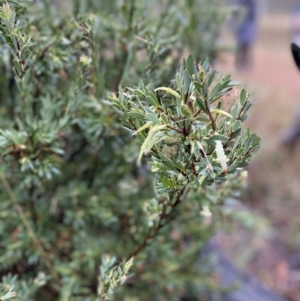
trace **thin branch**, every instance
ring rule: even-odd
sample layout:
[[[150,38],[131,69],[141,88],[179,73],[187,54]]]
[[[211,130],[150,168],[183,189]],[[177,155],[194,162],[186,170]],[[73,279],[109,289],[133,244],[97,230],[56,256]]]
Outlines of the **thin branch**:
[[[191,127],[193,123],[194,122],[190,122],[187,132],[188,132],[188,136],[189,135],[191,128]]]
[[[161,112],[166,114],[172,121],[176,123],[176,121],[173,117],[168,114],[169,113],[163,110],[159,107],[156,108]],[[156,92],[157,94],[157,96],[160,102],[161,102],[160,99],[158,92]]]
[[[37,249],[44,261],[45,265],[46,265],[55,281],[60,285],[61,284],[60,279],[51,262],[43,247],[41,242],[40,241],[37,237],[32,228],[23,210],[15,196],[10,185],[3,174],[1,172],[0,175],[0,180],[6,192],[14,206],[19,216],[28,232],[28,233],[35,245]]]
[[[29,189],[28,191],[29,197],[29,205],[32,218],[33,224],[36,225],[37,219],[37,214],[35,208],[35,203],[33,195],[34,195],[34,185],[32,184]]]
[[[194,116],[195,119],[199,114],[200,114],[202,110],[200,108]]]
[[[215,123],[211,114],[210,109],[208,105],[208,103],[206,99],[205,100],[205,106],[207,110],[209,117],[209,118],[211,121],[212,127],[214,131],[216,130]]]
[[[240,120],[242,114],[246,105],[248,102],[248,96],[247,99],[242,107],[236,120]]]
[[[186,185],[185,188],[179,191],[176,200],[173,204],[170,205],[171,209],[170,213],[166,213],[166,209],[170,206],[164,206],[163,210],[159,217],[159,221],[157,226],[153,229],[152,228],[141,244],[133,251],[130,254],[127,258],[128,260],[131,258],[136,256],[147,246],[148,242],[155,238],[160,230],[168,223],[163,221],[170,219],[175,208],[183,201],[181,198],[186,188]]]
[[[146,44],[150,43],[149,42],[149,41],[137,35],[134,35],[134,38],[145,43]]]
[[[138,127],[136,127],[131,119],[128,119],[128,120],[136,132],[137,128]]]
[[[173,127],[169,125],[168,124],[168,128],[177,132],[181,134],[183,134],[183,131],[180,130]]]
[[[39,57],[41,61],[43,58],[44,60],[44,58],[46,54],[50,48],[51,46],[55,44],[57,40],[55,38],[55,40],[51,42],[51,43],[46,46],[42,52]]]

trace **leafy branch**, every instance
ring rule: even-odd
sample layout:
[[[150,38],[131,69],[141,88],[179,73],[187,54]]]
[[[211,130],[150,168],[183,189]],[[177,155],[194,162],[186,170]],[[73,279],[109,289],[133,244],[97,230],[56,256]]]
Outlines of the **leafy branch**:
[[[206,61],[201,65],[194,64],[193,58],[189,57],[183,64],[176,76],[175,80],[176,86],[157,88],[153,91],[161,94],[155,94],[143,85],[125,92],[120,90],[118,98],[110,97],[114,107],[120,115],[125,126],[132,129],[134,136],[139,136],[142,142],[138,159],[138,165],[143,155],[148,154],[152,155],[149,162],[156,175],[156,191],[159,198],[164,198],[164,195],[176,195],[176,199],[173,203],[169,201],[158,202],[162,205],[156,223],[142,241],[130,254],[128,258],[138,255],[169,221],[175,209],[182,201],[182,196],[186,191],[187,184],[193,191],[214,183],[226,182],[228,173],[235,173],[238,168],[246,165],[251,156],[258,147],[259,139],[248,131],[242,132],[241,127],[240,117],[245,115],[250,106],[245,104],[246,98],[244,89],[241,93],[240,100],[229,112],[222,110],[223,97],[232,87],[229,76],[219,77],[215,84],[216,71],[210,71]],[[235,154],[238,147],[239,160],[234,163],[231,159]],[[243,151],[243,146],[246,142],[248,146],[247,150]],[[217,106],[212,105],[219,99]],[[214,83],[209,93],[208,88]],[[236,132],[232,136],[232,131]]]
[[[129,259],[134,257],[138,255],[158,234],[161,229],[168,224],[173,213],[176,207],[183,201],[181,198],[184,193],[186,189],[186,186],[184,189],[176,192],[177,196],[175,201],[173,202],[175,203],[169,202],[163,204],[163,209],[159,216],[159,218],[157,224],[154,228],[150,230],[148,234],[140,245],[137,246],[135,250],[131,252],[129,256],[127,258]],[[167,214],[167,208],[171,208],[170,209]]]
[[[56,282],[56,283],[60,285],[60,279],[52,264],[50,259],[45,250],[42,244],[36,235],[29,222],[23,210],[15,196],[13,191],[10,185],[3,174],[1,172],[0,174],[0,180],[6,192],[14,206],[16,211],[18,214],[22,222],[38,251],[43,259],[45,264],[49,270],[53,278]]]

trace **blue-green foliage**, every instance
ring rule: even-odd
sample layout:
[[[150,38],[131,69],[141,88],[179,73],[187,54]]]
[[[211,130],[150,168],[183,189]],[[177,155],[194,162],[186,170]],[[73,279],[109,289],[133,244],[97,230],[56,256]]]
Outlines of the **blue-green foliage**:
[[[173,80],[185,52],[193,53],[197,59],[213,58],[218,48],[216,38],[224,15],[221,9],[222,0],[175,1],[127,0],[64,1],[54,4],[49,1],[0,1],[0,153],[1,157],[0,174],[0,276],[2,280],[0,291],[1,300],[14,297],[16,291],[20,300],[152,300],[177,300],[182,296],[190,296],[202,301],[216,288],[214,282],[209,279],[211,272],[205,261],[197,259],[203,246],[212,233],[213,225],[204,223],[200,211],[210,205],[216,205],[232,193],[231,181],[219,187],[218,181],[227,179],[216,154],[214,140],[222,140],[228,160],[228,172],[232,173],[248,162],[258,143],[257,138],[248,132],[243,133],[242,126],[250,103],[242,91],[240,102],[231,110],[231,117],[223,112],[219,101],[231,88],[230,77],[217,78],[205,64],[200,74],[190,57]],[[170,140],[156,141],[150,146],[144,142],[152,126],[140,130],[148,121],[178,129],[168,133]],[[146,164],[145,150],[149,153],[152,169],[158,176],[153,177]],[[196,173],[188,161],[199,160]],[[205,169],[204,162],[208,162],[213,170]],[[132,131],[139,131],[136,139],[132,137]],[[153,91],[159,87],[170,89]],[[197,139],[201,144],[193,144]],[[210,89],[211,84],[218,88]]]

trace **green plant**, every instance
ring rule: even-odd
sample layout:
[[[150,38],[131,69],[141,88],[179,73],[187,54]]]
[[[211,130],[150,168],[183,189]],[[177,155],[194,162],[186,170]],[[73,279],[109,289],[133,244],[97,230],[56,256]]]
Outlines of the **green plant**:
[[[110,1],[109,7],[105,1],[70,1],[69,12],[59,13],[56,6],[46,1],[1,1],[0,18],[1,58],[0,151],[1,155],[0,180],[2,184],[0,210],[0,275],[3,280],[0,294],[11,294],[1,299],[13,297],[12,288],[22,300],[176,300],[183,296],[189,296],[201,301],[218,288],[211,277],[212,273],[205,259],[199,259],[199,254],[214,230],[214,224],[202,223],[201,216],[210,214],[214,207],[222,211],[221,202],[233,193],[233,185],[238,178],[240,169],[247,164],[258,145],[259,139],[243,126],[250,104],[247,93],[242,89],[239,100],[228,109],[227,95],[233,87],[229,76],[219,74],[211,69],[207,61],[202,64],[195,63],[190,55],[176,74],[177,67],[184,51],[194,52],[193,43],[187,43],[188,49],[182,47],[187,31],[191,34],[203,20],[189,22],[190,5],[172,1],[158,1],[152,10],[150,6],[153,1]],[[223,1],[198,1],[200,5],[221,18],[222,14],[217,7]],[[197,56],[204,58],[217,50],[212,30],[210,44],[204,52],[197,52]]]

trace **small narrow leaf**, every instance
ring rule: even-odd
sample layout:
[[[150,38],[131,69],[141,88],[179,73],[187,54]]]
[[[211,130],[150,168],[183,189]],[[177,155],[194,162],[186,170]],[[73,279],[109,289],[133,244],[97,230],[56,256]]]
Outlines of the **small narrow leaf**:
[[[184,116],[193,116],[192,112],[191,111],[187,105],[181,105],[180,110],[181,115]]]
[[[141,147],[137,163],[139,166],[141,163],[141,159],[143,155],[143,154],[147,154],[155,144],[161,137],[163,134],[163,133],[159,131],[167,127],[166,125],[157,126],[156,124],[149,132],[147,137]]]
[[[232,116],[228,113],[225,111],[218,109],[211,109],[211,113],[215,113],[227,116],[228,117],[232,118]]]
[[[192,75],[194,70],[194,61],[192,56],[190,55],[187,60],[186,63],[186,68],[189,74]]]
[[[193,83],[195,87],[198,92],[201,92],[202,88],[202,84],[200,82],[196,81],[193,82]]]
[[[128,112],[127,115],[134,118],[140,119],[144,119],[145,117],[142,113],[138,112],[134,112],[135,111],[131,112]]]
[[[203,70],[206,72],[208,71],[210,65],[209,64],[208,60],[205,60],[203,64],[202,65]]]
[[[190,76],[187,70],[185,70],[184,73],[184,80],[183,93],[185,94],[189,92],[189,91],[191,80]]]
[[[219,140],[217,140],[215,141],[216,145],[216,150],[218,161],[220,162],[224,173],[226,174],[228,173],[227,160],[228,160],[224,152],[223,146],[221,141]]]
[[[151,121],[155,124],[160,124],[160,120],[156,117],[156,115],[149,113],[148,114],[147,112],[146,117],[149,121]]]
[[[210,74],[207,80],[207,86],[209,87],[212,83],[215,77],[216,73],[216,72],[214,69]]]
[[[163,129],[167,128],[167,125],[155,125],[149,132],[149,134],[155,132],[159,131]]]
[[[245,90],[246,89],[242,89],[240,93],[240,104],[243,106],[247,98],[247,94]]]
[[[153,127],[153,122],[149,122],[147,123],[132,134],[133,136],[146,129],[151,127],[152,125]]]
[[[185,167],[183,163],[179,161],[175,161],[175,164],[178,169],[183,172],[187,171],[186,170]]]
[[[158,91],[164,91],[170,94],[171,94],[177,98],[180,99],[180,95],[174,90],[170,88],[166,87],[160,87],[154,90],[155,92]]]
[[[125,98],[123,92],[123,91],[121,87],[119,87],[119,97],[118,98],[121,104],[124,105]]]
[[[207,113],[207,110],[203,101],[198,97],[196,97],[196,102],[200,109],[205,113]]]
[[[242,122],[238,120],[236,121],[235,122],[232,126],[232,132],[234,132],[238,130],[238,129],[242,127]]]
[[[205,181],[207,177],[207,175],[202,175],[199,180],[200,187],[201,185],[202,187],[205,183]]]
[[[166,124],[169,124],[169,121],[167,116],[165,115],[167,114],[161,113],[160,116],[161,120]]]
[[[180,91],[182,89],[182,85],[181,78],[178,72],[176,75],[176,81],[177,87]]]
[[[226,135],[216,134],[212,136],[208,139],[208,141],[215,140],[213,141],[219,140],[224,141],[224,142],[228,140],[228,137]]]
[[[153,99],[153,97],[152,97],[148,95],[147,94],[146,98],[149,104],[154,106],[158,106],[159,105],[157,100]]]
[[[209,101],[213,100],[213,99],[219,91],[220,89],[220,83],[217,83],[211,91],[209,95]]]
[[[144,95],[143,91],[139,90],[140,89],[135,89],[134,92],[134,94],[140,96],[144,96]]]

